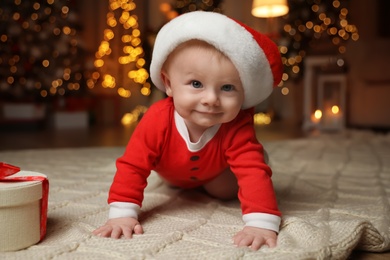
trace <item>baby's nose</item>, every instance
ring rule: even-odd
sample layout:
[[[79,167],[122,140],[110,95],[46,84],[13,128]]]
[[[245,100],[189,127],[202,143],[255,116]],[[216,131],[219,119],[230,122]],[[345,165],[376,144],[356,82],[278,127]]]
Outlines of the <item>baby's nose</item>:
[[[202,99],[202,103],[206,105],[206,104],[212,106],[219,105],[219,101],[220,102],[218,93],[213,89],[212,89],[205,91]]]

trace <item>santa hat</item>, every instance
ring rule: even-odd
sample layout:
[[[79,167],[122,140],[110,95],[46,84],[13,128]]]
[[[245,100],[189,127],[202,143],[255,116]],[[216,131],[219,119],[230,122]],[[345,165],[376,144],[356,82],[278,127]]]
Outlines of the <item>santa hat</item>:
[[[260,103],[264,100],[271,94],[273,87],[277,86],[281,80],[283,69],[281,58],[278,48],[274,42],[264,35],[245,25],[224,15],[218,13],[199,11],[195,11],[181,15],[172,20],[162,27],[157,36],[154,46],[150,70],[150,75],[153,82],[160,90],[165,91],[165,87],[161,78],[161,69],[169,54],[179,45],[187,41],[195,39],[204,41],[213,46],[227,56],[235,66],[238,72],[243,85],[245,98],[242,108],[250,108]]]

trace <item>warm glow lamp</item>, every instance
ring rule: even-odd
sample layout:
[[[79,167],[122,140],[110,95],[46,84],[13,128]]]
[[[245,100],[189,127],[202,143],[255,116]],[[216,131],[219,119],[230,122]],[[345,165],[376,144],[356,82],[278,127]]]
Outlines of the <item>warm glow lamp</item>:
[[[251,12],[253,16],[258,17],[267,18],[280,16],[284,15],[288,13],[289,9],[287,2],[287,0],[253,0],[252,10]]]

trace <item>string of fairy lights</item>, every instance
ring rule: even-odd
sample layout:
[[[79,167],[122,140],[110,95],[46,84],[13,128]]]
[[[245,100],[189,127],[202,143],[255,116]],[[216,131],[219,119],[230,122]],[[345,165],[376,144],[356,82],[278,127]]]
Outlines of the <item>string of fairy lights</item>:
[[[140,91],[142,95],[147,96],[151,94],[151,85],[147,80],[150,76],[144,67],[146,63],[144,57],[144,51],[142,47],[141,34],[138,22],[138,17],[131,12],[136,8],[136,4],[131,0],[109,0],[109,10],[106,20],[107,26],[103,33],[104,38],[101,42],[99,47],[95,55],[94,65],[97,70],[92,74],[92,78],[87,82],[89,88],[94,88],[98,82],[103,88],[112,89],[117,88],[117,94],[124,98],[129,98],[132,94],[130,89],[129,83],[118,83],[122,75],[118,75],[118,71],[117,66],[112,67],[108,62],[113,54],[112,48],[117,48],[116,42],[112,41],[119,35],[122,48],[122,54],[117,59],[118,64],[125,67],[130,67],[126,65],[134,65],[127,71],[127,78],[133,81],[133,83],[141,85]],[[120,24],[124,29],[117,28]]]
[[[359,38],[358,28],[348,20],[349,13],[347,0],[332,0],[334,1],[318,0],[305,1],[297,0],[289,0],[290,12],[282,18],[284,23],[279,41],[279,47],[282,57],[283,64],[285,65],[285,71],[280,85],[282,94],[287,95],[289,90],[284,83],[290,80],[299,79],[303,73],[303,65],[304,59],[311,50],[315,50],[317,45],[321,45],[321,41],[326,43],[329,42],[336,47],[336,51],[341,57],[347,50],[346,43],[351,40],[356,42]]]
[[[0,46],[1,50],[0,55],[0,92],[3,97],[11,99],[35,99],[62,96],[73,93],[84,94],[87,70],[81,61],[84,54],[77,37],[78,30],[77,26],[78,18],[73,1],[56,0],[36,1],[5,0],[0,2]]]

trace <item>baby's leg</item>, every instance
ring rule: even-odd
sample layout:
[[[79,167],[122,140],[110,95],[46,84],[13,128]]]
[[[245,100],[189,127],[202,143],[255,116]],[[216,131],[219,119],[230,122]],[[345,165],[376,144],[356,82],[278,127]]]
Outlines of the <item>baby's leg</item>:
[[[219,199],[228,200],[237,198],[239,189],[237,180],[235,176],[229,168],[228,168],[219,175],[208,183],[202,186],[210,195]],[[265,149],[262,151],[264,156],[264,160],[267,165],[269,161],[268,154]]]
[[[237,198],[238,190],[238,185],[237,180],[235,176],[230,169],[230,168],[225,169],[222,173],[212,180],[204,185],[203,187],[206,191],[210,195],[219,199],[226,200],[234,199]]]

